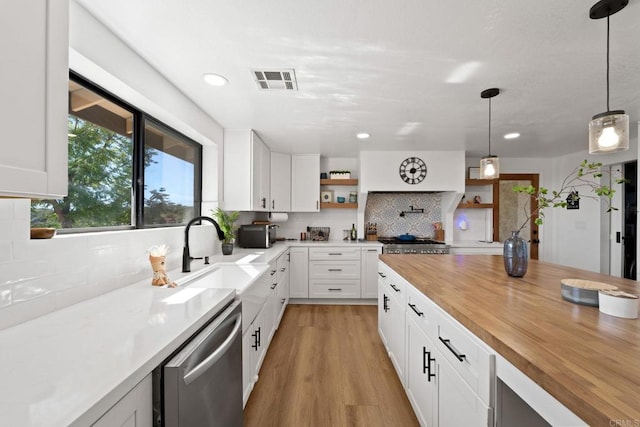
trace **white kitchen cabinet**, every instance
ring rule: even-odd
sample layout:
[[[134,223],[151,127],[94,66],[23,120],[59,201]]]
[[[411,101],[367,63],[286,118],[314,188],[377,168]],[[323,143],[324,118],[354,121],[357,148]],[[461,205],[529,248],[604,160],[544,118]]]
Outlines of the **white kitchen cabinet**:
[[[91,426],[96,427],[145,427],[153,425],[152,390],[152,375],[149,374]]]
[[[3,55],[3,65],[0,69],[0,79],[3,83],[0,87],[0,124],[3,134],[0,140],[0,196],[62,197],[67,194],[67,129],[68,83],[68,0],[22,0],[12,2],[4,7],[0,16],[0,51]]]
[[[273,260],[270,264],[270,268],[266,276],[268,280],[269,295],[265,304],[265,310],[264,329],[263,333],[267,343],[271,341],[276,331],[280,305],[278,299],[278,280],[276,264],[276,260]]]
[[[407,395],[421,426],[436,426],[435,412],[437,399],[436,370],[435,360],[436,350],[433,343],[421,329],[413,318],[406,316],[406,359],[407,363],[406,370],[405,388]]]
[[[323,247],[321,248],[313,247],[309,249],[309,298],[360,298],[361,293],[360,284],[360,272],[361,268],[360,261],[360,249],[351,247]]]
[[[277,262],[278,288],[278,302],[279,306],[277,313],[276,327],[279,325],[289,300],[290,269],[290,253],[288,251],[278,257]]]
[[[320,192],[320,154],[303,154],[299,155],[292,155],[291,160],[291,212],[318,212],[320,208],[320,202],[319,198]]]
[[[309,248],[305,247],[292,247],[290,250],[290,275],[289,294],[290,298],[309,298],[309,270],[308,266],[309,262]]]
[[[246,405],[251,392],[255,384],[258,380],[258,374],[266,353],[268,345],[268,335],[265,331],[265,315],[267,311],[266,304],[253,321],[243,336],[243,405]]]
[[[251,130],[224,130],[224,210],[251,211],[268,211],[270,199],[270,171],[271,163],[269,150],[258,134]]]
[[[404,293],[404,285],[402,280],[396,277],[395,273],[382,270],[378,282],[379,287],[378,316],[378,325],[379,333],[384,343],[389,357],[403,385],[405,381],[405,320]]]
[[[271,164],[270,167],[270,195],[271,199],[269,209],[270,211],[281,212],[289,212],[291,209],[291,155],[287,154],[271,152],[270,157]]]
[[[362,247],[361,252],[361,298],[376,298],[378,291],[378,257],[381,253],[381,247],[373,248]]]

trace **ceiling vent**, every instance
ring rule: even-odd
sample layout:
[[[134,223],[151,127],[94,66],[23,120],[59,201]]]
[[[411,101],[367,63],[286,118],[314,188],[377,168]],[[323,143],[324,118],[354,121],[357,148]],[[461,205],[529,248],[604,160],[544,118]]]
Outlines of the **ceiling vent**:
[[[298,90],[294,69],[271,69],[269,70],[251,70],[251,71],[260,90]]]

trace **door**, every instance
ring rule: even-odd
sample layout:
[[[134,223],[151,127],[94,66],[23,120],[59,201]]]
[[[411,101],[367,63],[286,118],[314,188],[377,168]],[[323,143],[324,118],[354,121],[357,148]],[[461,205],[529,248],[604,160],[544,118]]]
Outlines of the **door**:
[[[621,164],[611,165],[612,175],[616,175],[616,171],[620,171],[621,177],[627,180],[621,188],[613,184],[609,185],[616,190],[610,204],[617,208],[609,213],[603,212],[603,228],[608,226],[609,248],[608,275],[636,280],[636,235],[637,201],[637,161]],[[605,272],[607,267],[606,262],[602,267]]]
[[[527,215],[525,210],[529,204],[528,211],[533,213],[537,208],[537,202],[527,194],[521,193],[517,193],[512,190],[515,185],[533,185],[537,190],[539,187],[539,174],[501,174],[499,178],[499,195],[494,202],[494,229],[498,229],[498,241],[503,241],[511,236],[511,232],[519,229],[526,219]],[[538,227],[534,222],[538,215],[534,215],[529,223],[529,226],[524,228],[520,233],[521,237],[530,242],[529,246],[530,250],[530,259],[538,259],[538,254],[539,250],[538,246],[540,242],[539,238]]]

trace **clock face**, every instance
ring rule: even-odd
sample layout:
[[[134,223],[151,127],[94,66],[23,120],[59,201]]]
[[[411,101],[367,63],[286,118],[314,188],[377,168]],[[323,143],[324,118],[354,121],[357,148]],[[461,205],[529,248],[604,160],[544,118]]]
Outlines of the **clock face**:
[[[399,171],[400,176],[403,181],[408,184],[417,184],[423,181],[426,176],[427,172],[427,167],[425,163],[422,159],[415,157],[409,157],[400,164]]]

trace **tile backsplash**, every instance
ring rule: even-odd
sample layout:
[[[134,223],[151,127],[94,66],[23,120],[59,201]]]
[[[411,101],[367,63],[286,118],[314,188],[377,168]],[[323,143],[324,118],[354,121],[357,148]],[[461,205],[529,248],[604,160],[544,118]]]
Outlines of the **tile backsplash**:
[[[166,260],[167,270],[180,269],[184,234],[184,227],[57,235],[53,239],[31,240],[29,236],[30,222],[30,201],[25,199],[0,199],[0,329],[14,325],[144,279],[152,277],[146,249],[155,245],[166,244],[171,248]],[[204,226],[191,228],[190,242],[193,256],[206,254],[213,255],[219,251],[219,245],[214,245],[213,227]]]
[[[441,207],[441,195],[437,193],[415,192],[398,193],[370,192],[368,195],[365,210],[365,222],[376,223],[378,236],[388,237],[407,233],[422,237],[434,237],[434,232],[433,222],[442,222]],[[414,210],[422,209],[424,213],[407,213],[403,216],[399,216],[401,212],[411,210],[412,205]]]

